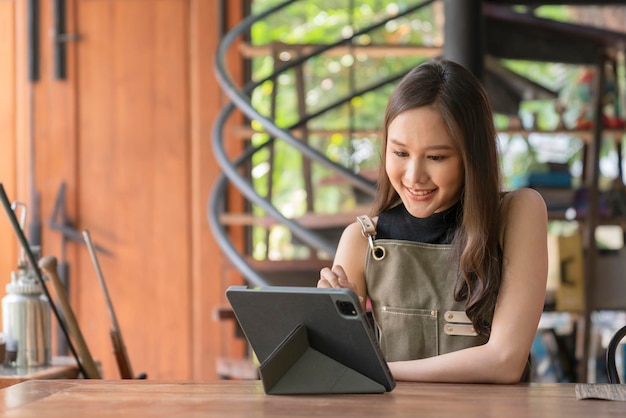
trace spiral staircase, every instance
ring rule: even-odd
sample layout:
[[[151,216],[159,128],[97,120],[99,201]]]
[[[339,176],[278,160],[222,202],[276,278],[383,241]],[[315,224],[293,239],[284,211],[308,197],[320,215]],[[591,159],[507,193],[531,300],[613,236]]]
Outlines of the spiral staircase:
[[[262,79],[250,82],[239,91],[228,74],[224,60],[228,49],[236,38],[245,35],[252,25],[275,13],[280,13],[295,1],[287,1],[256,15],[251,15],[226,34],[219,48],[217,56],[216,73],[221,86],[232,102],[223,109],[215,122],[212,140],[213,150],[224,174],[215,186],[209,203],[209,217],[211,226],[222,249],[251,285],[286,284],[310,285],[320,266],[328,264],[335,251],[340,230],[354,220],[353,213],[340,212],[320,214],[313,211],[315,187],[309,175],[316,164],[336,173],[337,180],[341,179],[366,197],[374,194],[375,186],[373,181],[332,160],[321,150],[312,146],[307,136],[320,132],[312,132],[308,127],[311,121],[332,110],[350,103],[355,98],[397,81],[404,73],[393,74],[375,81],[370,85],[337,98],[329,104],[310,113],[306,109],[303,69],[308,61],[341,49],[343,53],[357,54],[373,48],[353,44],[356,39],[381,27],[388,23],[429,5],[434,1],[421,2],[401,12],[373,24],[331,44],[321,45],[292,45],[273,43],[270,49],[275,58],[287,53],[295,57],[285,62],[277,61],[273,73]],[[264,197],[255,190],[248,176],[241,174],[239,168],[247,166],[255,154],[267,148],[272,152],[276,141],[283,141],[302,154],[302,172],[306,198],[306,213],[296,218],[285,216],[272,202],[272,188],[270,184]],[[271,228],[275,224],[285,225],[297,240],[311,248],[309,258],[296,260],[257,260],[246,254],[242,254],[230,243],[226,227],[230,224]],[[297,120],[289,126],[277,126],[271,115],[263,114],[251,105],[250,96],[253,90],[269,81],[275,81],[282,74],[295,69],[298,95]],[[255,121],[269,136],[265,142],[257,146],[248,146],[240,156],[232,161],[226,154],[224,147],[224,124],[235,109],[240,110],[248,120]],[[228,182],[234,184],[245,198],[264,212],[264,217],[228,215],[224,199]],[[274,82],[270,93],[275,104],[279,84]],[[432,55],[439,54],[439,48],[421,47]],[[353,129],[343,134],[352,136],[364,133]],[[268,178],[274,177],[271,159]],[[249,134],[254,132],[247,127],[241,130]],[[286,282],[288,276],[292,277],[292,283]]]

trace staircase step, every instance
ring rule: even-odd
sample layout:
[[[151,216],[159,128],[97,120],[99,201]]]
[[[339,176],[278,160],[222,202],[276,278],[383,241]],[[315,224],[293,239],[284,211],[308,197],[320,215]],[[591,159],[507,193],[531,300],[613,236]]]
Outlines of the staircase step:
[[[314,258],[309,259],[283,260],[260,260],[248,259],[247,261],[256,271],[263,272],[300,272],[315,271],[319,272],[321,268],[332,265],[332,260],[328,259],[329,260]]]
[[[213,317],[215,321],[231,320],[236,319],[236,318],[233,311],[231,306],[229,305],[223,305],[221,306],[217,306],[213,311]]]
[[[355,221],[357,216],[369,213],[369,206],[365,205],[358,205],[357,207],[349,211],[332,214],[308,213],[292,219],[307,228],[314,229],[322,229],[336,227],[345,227]],[[281,223],[270,216],[258,216],[248,213],[224,213],[220,215],[220,222],[225,225],[236,226],[253,226],[270,227]]]
[[[222,357],[217,359],[216,364],[217,375],[222,379],[258,380],[259,378],[258,368],[252,360],[246,358],[242,359],[238,359]]]
[[[345,136],[356,135],[360,137],[378,136],[382,133],[380,129],[355,129],[351,130],[345,129],[318,129],[312,128],[307,130],[308,135],[325,136],[330,137],[331,135],[340,134]],[[244,125],[232,127],[230,131],[233,135],[233,137],[246,140],[250,139],[252,135],[259,133],[264,133],[264,131],[255,129],[248,125]],[[291,129],[290,133],[296,136],[300,135],[301,128]]]
[[[270,285],[277,286],[292,286],[315,287],[319,279],[319,272],[322,268],[332,266],[332,260],[314,259],[305,259],[301,260],[281,260],[277,261],[269,260],[249,260],[249,265],[267,279]]]
[[[322,268],[332,266],[332,260],[315,259],[293,260],[260,260],[246,259],[251,267],[271,281],[271,285],[300,286],[306,286],[315,287],[319,278],[319,272]],[[232,320],[236,318],[230,305],[221,305],[214,308],[213,313],[213,319],[217,321]]]
[[[411,57],[435,57],[441,55],[443,50],[441,46],[430,46],[403,44],[399,44],[377,45],[373,44],[367,45],[359,45],[351,44],[349,45],[339,45],[324,52],[323,55],[328,56],[343,56],[347,54],[365,54],[371,58],[386,58],[391,56],[396,57],[406,56]],[[327,45],[305,44],[289,44],[273,43],[270,45],[253,45],[249,43],[243,42],[239,44],[239,50],[243,57],[247,58],[272,56],[276,52],[286,52],[307,54],[318,48]]]

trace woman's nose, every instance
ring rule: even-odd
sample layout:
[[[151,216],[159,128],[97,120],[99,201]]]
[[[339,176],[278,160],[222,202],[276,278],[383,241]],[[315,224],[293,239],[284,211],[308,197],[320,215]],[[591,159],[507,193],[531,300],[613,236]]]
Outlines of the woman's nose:
[[[425,168],[424,163],[418,160],[412,160],[406,167],[405,174],[405,178],[409,184],[415,184],[424,183],[428,178],[427,172]]]

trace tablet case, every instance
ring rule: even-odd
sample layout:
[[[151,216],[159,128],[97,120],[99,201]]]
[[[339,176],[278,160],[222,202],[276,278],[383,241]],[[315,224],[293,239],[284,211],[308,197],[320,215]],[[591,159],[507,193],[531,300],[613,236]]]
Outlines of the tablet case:
[[[259,371],[266,394],[382,393],[393,390],[395,384],[376,342],[371,328],[354,292],[346,289],[322,289],[298,287],[271,287],[251,289],[241,285],[228,288],[226,294],[240,325],[260,363]]]

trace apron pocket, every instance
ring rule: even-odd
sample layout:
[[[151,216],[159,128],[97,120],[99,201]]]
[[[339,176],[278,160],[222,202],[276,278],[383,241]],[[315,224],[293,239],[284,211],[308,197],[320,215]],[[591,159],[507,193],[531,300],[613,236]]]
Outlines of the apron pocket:
[[[438,331],[437,310],[398,308],[383,306],[379,315],[380,347],[387,361],[393,361],[410,360],[431,357],[438,355]]]

